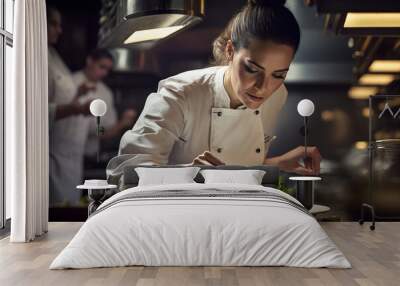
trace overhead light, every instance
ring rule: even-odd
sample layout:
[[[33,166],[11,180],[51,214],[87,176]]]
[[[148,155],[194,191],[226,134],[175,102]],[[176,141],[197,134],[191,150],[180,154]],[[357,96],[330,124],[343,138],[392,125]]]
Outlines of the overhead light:
[[[400,60],[376,60],[374,61],[373,61],[369,68],[369,71],[372,72],[400,72]]]
[[[366,118],[369,118],[370,116],[370,109],[368,107],[364,107],[362,110],[362,116]]]
[[[367,149],[368,145],[368,142],[364,141],[359,141],[355,142],[355,145],[354,145],[356,149],[360,150],[364,150]]]
[[[368,35],[378,37],[385,35],[392,37],[398,37],[400,33],[400,2],[399,0],[319,0],[313,0],[317,9],[318,14],[325,14],[325,29],[330,30],[337,34],[360,36],[366,36]]]
[[[185,27],[184,25],[180,25],[178,26],[166,27],[160,28],[148,29],[146,30],[136,31],[127,38],[124,42],[124,44],[130,44],[148,41],[158,40],[164,38],[165,38],[181,29]]]
[[[395,28],[400,27],[400,13],[384,13],[347,13],[344,24],[344,28]]]
[[[364,85],[386,85],[393,81],[395,78],[395,76],[394,75],[384,74],[364,74],[359,80],[359,84]]]
[[[368,96],[374,95],[378,92],[378,88],[376,87],[352,87],[349,91],[348,93],[350,98],[357,99],[367,99],[370,97]]]
[[[324,110],[321,114],[321,116],[322,120],[328,122],[333,121],[335,117],[335,113],[333,111],[329,110]]]

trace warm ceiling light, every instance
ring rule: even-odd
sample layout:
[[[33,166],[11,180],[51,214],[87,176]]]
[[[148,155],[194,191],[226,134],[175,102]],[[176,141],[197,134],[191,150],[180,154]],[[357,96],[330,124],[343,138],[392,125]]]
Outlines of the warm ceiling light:
[[[166,37],[176,32],[186,26],[182,25],[178,25],[180,26],[175,26],[159,28],[158,28],[136,31],[127,38],[124,42],[124,44],[130,44],[148,41],[158,40]]]
[[[369,118],[370,116],[370,109],[368,107],[364,107],[362,110],[362,116],[366,118]]]
[[[370,66],[369,69],[370,72],[400,72],[400,60],[374,60]]]
[[[400,13],[387,13],[383,12],[381,13],[347,13],[344,25],[344,28],[395,28],[400,27]]]
[[[393,81],[395,78],[395,76],[394,75],[384,74],[364,74],[359,80],[359,84],[366,85],[386,85]]]
[[[321,115],[322,120],[323,120],[327,122],[333,121],[335,117],[335,113],[333,111],[329,110],[326,110],[322,112]]]
[[[367,99],[370,97],[368,96],[374,95],[378,92],[378,88],[374,87],[352,87],[349,91],[349,97],[355,99]]]
[[[368,145],[368,142],[364,141],[358,141],[356,142],[355,143],[355,148],[359,150],[363,150],[367,149]]]

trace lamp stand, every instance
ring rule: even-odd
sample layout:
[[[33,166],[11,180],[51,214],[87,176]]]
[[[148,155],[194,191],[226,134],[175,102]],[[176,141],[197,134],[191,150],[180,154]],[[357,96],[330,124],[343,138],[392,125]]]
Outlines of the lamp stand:
[[[100,124],[100,116],[96,116],[96,120],[97,126],[96,132],[98,137],[104,134],[104,126],[103,128]],[[99,163],[100,159],[100,148],[101,147],[97,148],[97,163]],[[99,140],[100,142],[100,137]]]
[[[304,163],[306,162],[307,158],[307,145],[308,141],[307,143],[308,131],[308,116],[304,116],[304,142],[305,150],[304,159]]]

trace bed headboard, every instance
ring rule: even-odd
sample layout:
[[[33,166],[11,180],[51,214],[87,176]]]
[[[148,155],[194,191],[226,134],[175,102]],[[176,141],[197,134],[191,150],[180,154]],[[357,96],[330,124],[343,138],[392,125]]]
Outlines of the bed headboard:
[[[200,169],[212,169],[235,170],[239,170],[254,169],[267,171],[262,180],[262,185],[266,186],[277,187],[280,173],[278,168],[273,166],[260,165],[256,166],[245,166],[229,165],[213,166],[209,166],[199,165]],[[139,177],[134,169],[140,165],[135,166],[127,166],[124,168],[122,181],[121,182],[120,191],[128,188],[134,187],[138,185]],[[195,181],[199,183],[203,183],[204,179],[200,173],[195,177]],[[141,167],[158,168],[167,166],[143,166]],[[169,164],[168,168],[180,168],[183,166],[170,166]]]

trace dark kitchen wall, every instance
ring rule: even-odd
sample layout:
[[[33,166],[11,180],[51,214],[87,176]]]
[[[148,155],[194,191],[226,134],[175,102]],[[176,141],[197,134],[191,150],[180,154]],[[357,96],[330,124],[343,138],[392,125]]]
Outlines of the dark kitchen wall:
[[[57,45],[58,50],[69,67],[73,71],[80,69],[84,65],[86,56],[92,49],[96,48],[97,40],[99,14],[101,7],[101,1],[97,0],[86,0],[82,1],[72,0],[67,1],[57,0],[46,0],[47,5],[52,5],[59,9],[62,15],[62,21],[63,33]]]
[[[309,144],[318,146],[324,158],[332,160],[339,160],[348,149],[357,141],[368,140],[368,119],[362,115],[362,108],[368,106],[367,102],[357,101],[349,99],[347,95],[347,88],[334,86],[330,88],[321,86],[309,87],[288,86],[289,96],[280,116],[280,121],[276,129],[276,134],[277,138],[272,147],[271,151],[271,155],[278,155],[304,143],[303,137],[300,134],[299,130],[303,125],[303,119],[297,112],[297,105],[299,101],[305,98],[312,100],[315,104],[315,111],[309,120]]]

